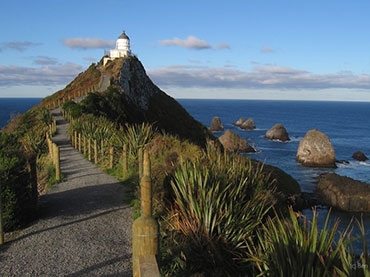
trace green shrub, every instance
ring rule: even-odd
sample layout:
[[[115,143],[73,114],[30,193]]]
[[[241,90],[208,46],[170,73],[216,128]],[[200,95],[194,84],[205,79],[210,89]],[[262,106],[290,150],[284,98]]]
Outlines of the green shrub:
[[[0,180],[1,186],[0,197],[2,197],[3,223],[4,231],[11,231],[29,222],[35,217],[37,206],[37,193],[36,170],[36,165],[35,158],[25,155],[25,153],[21,151],[21,146],[14,135],[11,135],[0,133]]]
[[[62,107],[64,111],[68,113],[72,118],[77,118],[81,116],[82,114],[82,109],[81,105],[78,104],[73,101],[68,101],[64,103]]]

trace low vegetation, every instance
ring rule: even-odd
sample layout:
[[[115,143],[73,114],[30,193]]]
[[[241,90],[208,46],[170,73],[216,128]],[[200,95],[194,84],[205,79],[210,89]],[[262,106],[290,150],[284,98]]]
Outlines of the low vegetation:
[[[47,147],[45,141],[46,133],[51,131],[49,126],[52,122],[52,118],[48,110],[41,107],[35,107],[24,114],[16,116],[0,133],[0,177],[3,214],[3,225],[5,231],[12,231],[20,227],[24,226],[37,217],[37,205],[38,193],[44,190],[48,185],[50,181],[50,169],[51,161],[47,153]]]

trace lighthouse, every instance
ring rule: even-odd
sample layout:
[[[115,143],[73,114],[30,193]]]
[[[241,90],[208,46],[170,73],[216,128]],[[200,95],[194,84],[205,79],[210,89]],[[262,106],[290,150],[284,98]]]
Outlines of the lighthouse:
[[[118,38],[116,42],[116,48],[109,51],[109,55],[108,57],[104,57],[104,66],[109,60],[113,60],[117,58],[126,57],[131,55],[130,44],[130,40],[124,30],[121,35]]]

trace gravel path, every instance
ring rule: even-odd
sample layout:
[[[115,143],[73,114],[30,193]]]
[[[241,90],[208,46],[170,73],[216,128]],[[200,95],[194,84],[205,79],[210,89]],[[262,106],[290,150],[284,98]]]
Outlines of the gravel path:
[[[54,186],[47,194],[40,197],[41,217],[38,221],[22,231],[13,239],[0,247],[0,276],[132,276],[131,254],[131,237],[132,215],[127,199],[128,191],[116,179],[106,174],[84,158],[70,145],[67,136],[67,125],[58,112],[56,116],[57,122],[57,134],[52,139],[60,146],[61,166],[61,171],[64,176],[64,181]]]
[[[98,92],[103,92],[107,89],[110,84],[110,77],[106,75],[103,71],[100,71],[102,75],[102,80],[99,90],[98,88]]]

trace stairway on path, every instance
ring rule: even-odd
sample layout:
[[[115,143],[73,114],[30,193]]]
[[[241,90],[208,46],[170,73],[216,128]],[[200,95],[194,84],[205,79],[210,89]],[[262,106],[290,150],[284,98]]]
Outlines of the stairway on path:
[[[61,171],[64,177],[63,182],[54,185],[48,193],[40,197],[40,205],[42,213],[41,219],[19,233],[18,237],[4,245],[0,250],[0,276],[31,276],[35,275],[50,276],[132,276],[131,257],[131,237],[132,215],[130,208],[127,202],[127,190],[119,181],[103,172],[96,166],[88,161],[70,145],[67,132],[68,124],[62,117],[59,110],[53,111],[57,124],[57,133],[52,139],[60,148],[60,163]]]

